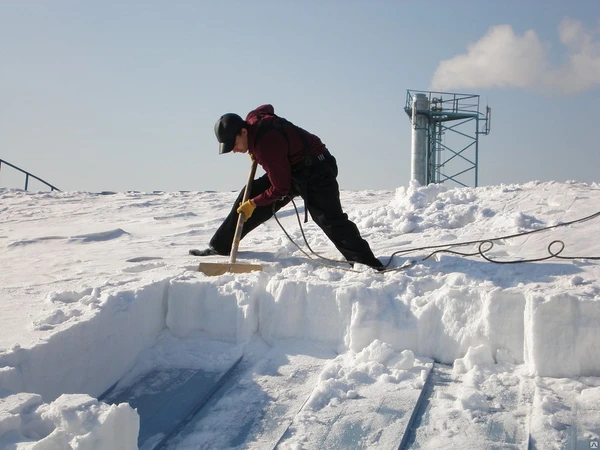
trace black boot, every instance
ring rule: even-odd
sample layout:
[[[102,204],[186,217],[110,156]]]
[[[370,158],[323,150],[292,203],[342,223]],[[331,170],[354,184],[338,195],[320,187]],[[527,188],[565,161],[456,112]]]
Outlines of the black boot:
[[[374,263],[369,264],[370,267],[380,272],[385,270],[386,268],[383,264],[379,259],[375,258],[376,259],[372,262]]]
[[[206,256],[220,255],[222,253],[220,253],[212,247],[207,248],[203,250],[195,249],[190,249],[189,252],[190,255],[203,257]]]

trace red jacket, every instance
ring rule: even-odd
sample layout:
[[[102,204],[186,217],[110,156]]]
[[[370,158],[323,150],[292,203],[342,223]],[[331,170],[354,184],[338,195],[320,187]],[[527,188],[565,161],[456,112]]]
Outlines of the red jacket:
[[[255,140],[259,127],[256,123],[261,120],[260,128],[267,127],[269,122],[275,120],[273,105],[266,104],[259,107],[249,113],[246,118],[248,129],[248,140],[249,152],[264,169],[271,183],[271,187],[253,199],[254,203],[258,206],[269,205],[290,193],[292,182],[292,166],[301,165],[305,158],[305,150],[304,141],[297,130],[304,134],[309,145],[312,155],[317,156],[328,150],[318,137],[306,131],[289,124],[284,125],[284,129],[289,141],[289,145],[281,131],[271,128],[261,136],[255,146]]]

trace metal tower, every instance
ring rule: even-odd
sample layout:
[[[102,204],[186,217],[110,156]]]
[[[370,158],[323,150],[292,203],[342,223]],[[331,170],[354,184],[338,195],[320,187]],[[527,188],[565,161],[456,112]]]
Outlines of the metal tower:
[[[417,180],[422,185],[433,183],[443,183],[449,180],[466,187],[470,185],[469,181],[474,175],[474,186],[478,187],[478,168],[479,134],[489,135],[491,124],[491,109],[486,105],[485,114],[480,112],[480,95],[439,92],[407,90],[405,111],[411,120],[412,128],[412,143],[411,178]]]

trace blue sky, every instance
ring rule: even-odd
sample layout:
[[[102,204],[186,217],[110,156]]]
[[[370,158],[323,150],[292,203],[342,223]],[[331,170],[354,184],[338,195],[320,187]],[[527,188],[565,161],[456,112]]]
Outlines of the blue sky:
[[[476,93],[493,111],[491,135],[480,138],[479,185],[554,180],[599,181],[600,154],[596,119],[600,96],[600,4],[598,0],[561,1],[551,0],[461,1],[174,1],[4,1],[0,2],[0,158],[17,165],[65,190],[98,191],[151,190],[236,190],[244,184],[249,164],[244,155],[219,155],[212,126],[225,111],[243,115],[260,104],[271,103],[279,114],[320,136],[338,160],[342,190],[391,189],[409,184],[411,125],[403,109],[407,89]],[[0,171],[0,187],[21,187],[23,177],[3,167]]]

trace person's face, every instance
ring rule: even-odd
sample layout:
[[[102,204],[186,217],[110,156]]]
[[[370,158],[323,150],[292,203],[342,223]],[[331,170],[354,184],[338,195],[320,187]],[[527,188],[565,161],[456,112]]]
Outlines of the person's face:
[[[235,145],[232,151],[236,153],[246,153],[248,150],[248,134],[247,129],[243,128],[239,134],[236,137]]]

